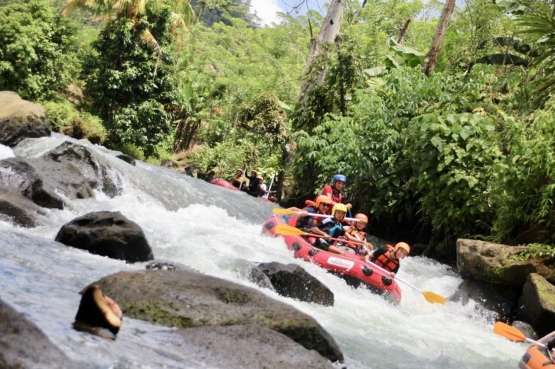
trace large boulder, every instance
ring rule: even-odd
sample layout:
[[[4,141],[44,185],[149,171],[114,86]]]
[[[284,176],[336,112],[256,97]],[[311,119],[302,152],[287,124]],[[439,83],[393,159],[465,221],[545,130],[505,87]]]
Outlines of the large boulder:
[[[520,289],[496,284],[488,284],[484,282],[470,278],[463,281],[459,286],[456,293],[449,299],[456,302],[460,302],[464,305],[468,304],[471,299],[476,303],[476,307],[486,314],[489,312],[495,313],[495,320],[501,320],[508,321],[512,319],[516,311],[517,304],[520,293]]]
[[[152,250],[140,226],[128,219],[119,212],[93,212],[74,219],[63,226],[58,233],[55,240],[66,245],[89,251],[91,253],[131,262],[139,262],[153,260],[153,255]]]
[[[110,197],[120,195],[123,182],[121,174],[110,166],[101,155],[99,155],[91,149],[81,145],[66,141],[38,158],[29,159],[29,161],[36,169],[40,174],[46,188],[55,189],[71,199],[81,199],[93,197],[93,189],[100,190]]]
[[[51,124],[46,115],[44,108],[37,104],[21,99],[17,93],[9,91],[0,91],[0,144],[11,147],[16,145],[25,138],[37,138],[51,135]]]
[[[304,270],[301,266],[294,264],[285,265],[277,262],[261,263],[256,267],[267,276],[272,285],[274,290],[279,294],[288,297],[308,302],[317,303],[326,306],[333,306],[334,302],[334,294],[330,291],[328,287],[323,284],[317,279]]]
[[[268,328],[284,335],[309,350],[314,350],[331,361],[343,361],[343,355],[335,341],[314,319],[290,306],[279,302],[266,296],[257,290],[213,277],[194,272],[179,270],[170,271],[157,270],[157,271],[120,272],[106,277],[94,283],[98,285],[102,291],[118,302],[126,317],[144,320],[162,325],[186,329],[198,327],[253,326]],[[261,345],[250,347],[262,356]],[[218,341],[229,341],[220,336]],[[236,355],[230,348],[229,355]]]
[[[8,221],[18,226],[25,227],[34,227],[40,225],[39,216],[46,216],[46,213],[43,209],[27,198],[15,192],[0,188],[0,218]]]
[[[0,368],[5,369],[15,369],[38,368],[51,369],[74,368],[83,367],[83,365],[72,361],[55,345],[46,336],[35,324],[27,320],[24,315],[19,313],[0,299]]]
[[[519,309],[518,313],[521,318],[532,325],[540,337],[548,334],[555,330],[555,287],[544,278],[538,274],[532,272],[528,277],[522,291],[522,295],[519,300]]]
[[[555,272],[553,268],[555,260],[549,257],[531,258],[527,260],[522,260],[519,256],[528,249],[524,246],[509,246],[476,240],[460,239],[457,242],[457,264],[458,270],[463,278],[467,278],[472,277],[493,284],[501,284],[521,288],[525,283],[527,278],[530,273],[537,273],[551,280],[555,280]]]

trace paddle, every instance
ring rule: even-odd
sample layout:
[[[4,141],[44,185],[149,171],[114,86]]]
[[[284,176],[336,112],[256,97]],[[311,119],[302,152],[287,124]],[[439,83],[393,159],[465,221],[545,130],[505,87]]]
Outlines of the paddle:
[[[513,341],[522,342],[528,342],[541,347],[546,348],[548,347],[544,344],[526,337],[521,331],[516,328],[506,324],[502,322],[498,322],[494,324],[493,332]]]
[[[271,211],[276,214],[289,215],[298,215],[302,213],[303,212],[280,208],[275,208]],[[334,216],[330,215],[313,213],[308,213],[307,216],[318,217],[327,218],[331,218]],[[359,221],[359,219],[353,218],[344,218],[345,221]]]
[[[245,176],[245,172],[247,168],[245,166],[245,168],[242,173],[240,187],[239,185],[239,190],[241,190],[241,188],[244,182]]]
[[[420,292],[428,302],[432,303],[445,304],[446,300],[444,297],[433,292],[429,291],[424,291],[409,283],[396,276],[391,278],[393,278],[397,281],[399,281]],[[391,277],[391,273],[391,272],[388,271],[373,263],[369,262],[367,263],[371,264],[373,268],[374,267],[382,271]]]
[[[271,181],[266,194],[262,196],[265,198],[268,199],[270,194],[271,189],[274,182],[275,176],[275,172],[272,177]]]
[[[277,225],[275,229],[275,233],[277,234],[293,236],[303,236],[324,237],[324,236],[313,234],[308,233],[294,227],[286,225]],[[445,298],[433,292],[429,291],[424,291],[409,283],[396,276],[393,278],[405,284],[422,293],[426,300],[431,303],[445,304],[446,300]],[[368,262],[372,268],[377,268],[391,277],[391,272],[388,271],[373,263]],[[341,242],[348,242],[350,243],[364,245],[364,242],[348,241],[332,238],[332,240],[337,240]]]
[[[325,238],[325,236],[305,232],[295,227],[281,224],[276,226],[275,231],[276,234],[292,236],[308,236],[312,237]],[[345,240],[346,239],[331,238],[331,240],[358,245],[365,245],[365,243],[361,241],[361,242]]]

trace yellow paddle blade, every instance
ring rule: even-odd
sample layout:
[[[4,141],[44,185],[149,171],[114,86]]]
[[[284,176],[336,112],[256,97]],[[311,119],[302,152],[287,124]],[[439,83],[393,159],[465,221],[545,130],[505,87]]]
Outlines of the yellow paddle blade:
[[[442,296],[430,291],[422,291],[422,294],[428,302],[432,303],[445,304],[447,299]]]
[[[526,341],[526,336],[519,330],[518,329],[506,324],[502,322],[497,322],[494,326],[493,331],[497,334],[513,341]]]
[[[275,208],[271,211],[276,214],[291,215],[295,215],[299,214],[299,212],[287,209],[281,208]]]
[[[281,225],[277,225],[274,231],[275,233],[280,235],[297,236],[302,236],[307,235],[309,234],[297,228],[291,226],[285,225],[279,224]]]

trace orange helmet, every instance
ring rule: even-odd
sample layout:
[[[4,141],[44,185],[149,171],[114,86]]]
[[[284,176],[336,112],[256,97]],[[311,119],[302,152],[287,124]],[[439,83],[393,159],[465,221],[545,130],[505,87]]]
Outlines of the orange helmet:
[[[369,222],[368,218],[365,214],[359,213],[355,215],[355,218],[359,220],[359,222],[362,222],[368,224]]]
[[[316,208],[320,208],[319,207],[322,203],[327,204],[331,204],[332,202],[332,201],[328,196],[324,195],[319,195],[316,199],[315,204]]]
[[[408,253],[406,254],[410,253],[410,247],[407,243],[403,242],[400,242],[396,244],[393,250],[393,252],[395,252],[399,250],[401,248],[403,249]]]
[[[338,203],[334,205],[332,209],[332,215],[335,216],[336,211],[341,211],[345,213],[345,215],[348,211],[348,210],[345,204],[339,203]]]

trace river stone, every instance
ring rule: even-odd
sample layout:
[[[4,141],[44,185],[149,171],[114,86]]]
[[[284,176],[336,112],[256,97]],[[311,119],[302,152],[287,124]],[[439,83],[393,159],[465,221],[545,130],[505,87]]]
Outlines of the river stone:
[[[126,317],[144,320],[162,325],[187,329],[187,328],[207,326],[253,326],[265,327],[283,334],[307,349],[316,351],[333,362],[339,361],[343,362],[343,355],[334,339],[312,318],[293,307],[275,300],[254,289],[213,277],[194,272],[181,270],[169,271],[156,271],[147,270],[134,272],[120,272],[106,277],[94,283],[99,285],[102,291],[118,302]],[[255,346],[250,349],[260,352],[260,347]]]
[[[262,263],[257,266],[269,279],[273,287],[277,293],[283,296],[297,299],[303,301],[317,303],[326,306],[333,306],[334,302],[334,294],[326,286],[300,266],[295,264],[289,264],[285,265],[277,262]]]
[[[0,299],[0,368],[5,369],[20,369],[29,368],[54,369],[87,367],[70,360],[57,346],[53,344],[43,332],[33,323],[26,319],[24,315],[19,313]]]
[[[534,258],[526,260],[519,260],[518,255],[527,250],[526,246],[509,246],[476,240],[460,239],[457,242],[457,265],[460,275],[464,278],[472,277],[479,280],[494,284],[500,284],[522,288],[527,278],[530,273],[536,273],[540,274],[549,280],[555,282],[555,270],[554,272],[555,258],[548,257]]]
[[[134,222],[128,219],[119,212],[93,212],[74,219],[63,226],[58,233],[55,240],[66,245],[88,251],[91,253],[131,262],[139,262],[153,260],[153,254],[150,246],[141,228]]]
[[[519,300],[519,316],[525,321],[531,324],[537,332],[539,336],[543,336],[555,330],[555,287],[544,278],[538,274],[532,272],[528,277],[522,291],[522,295]]]
[[[338,368],[325,358],[313,350],[308,350],[282,334],[266,327],[249,325],[232,325],[228,326],[208,326],[191,328],[178,331],[185,341],[184,350],[194,353],[195,357],[207,367],[222,368],[258,368],[273,369],[292,368],[315,369],[329,369]]]
[[[1,188],[0,189],[0,219],[4,219],[18,226],[30,228],[31,227],[35,227],[41,224],[36,217],[40,216],[46,216],[46,212],[40,207],[27,198],[15,192]]]
[[[63,209],[64,203],[61,197],[53,190],[51,186],[44,186],[44,182],[34,166],[26,160],[18,157],[12,157],[0,161],[0,187],[16,192],[31,200],[38,205],[47,208]]]
[[[15,92],[9,91],[0,91],[0,144],[11,147],[15,146],[25,138],[37,138],[51,135],[51,124],[46,115],[44,108],[40,105],[21,99],[19,95]]]

